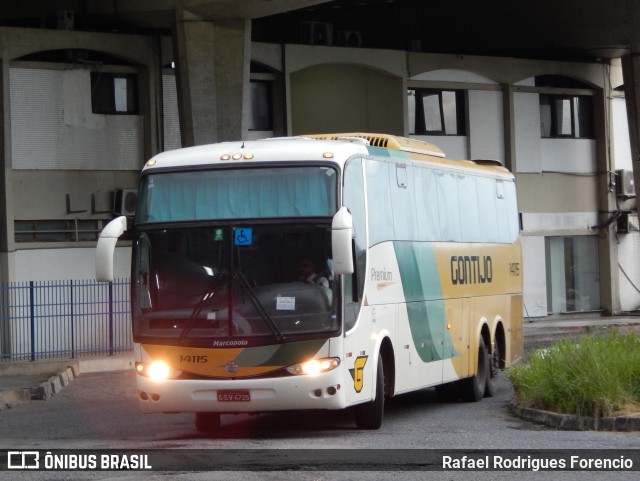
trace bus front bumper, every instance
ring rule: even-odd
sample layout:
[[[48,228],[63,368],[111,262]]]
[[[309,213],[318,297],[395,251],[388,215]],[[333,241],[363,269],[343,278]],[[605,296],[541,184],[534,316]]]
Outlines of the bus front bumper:
[[[138,397],[140,406],[144,413],[168,412],[208,412],[231,413],[254,413],[276,411],[316,409],[341,409],[346,407],[345,385],[340,382],[340,369],[314,376],[305,375],[275,378],[235,380],[172,380],[156,381],[144,376],[137,374]]]

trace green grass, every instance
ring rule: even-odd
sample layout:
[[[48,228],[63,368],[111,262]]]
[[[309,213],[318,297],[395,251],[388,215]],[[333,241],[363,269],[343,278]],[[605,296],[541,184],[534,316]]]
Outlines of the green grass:
[[[563,340],[546,349],[536,351],[524,362],[512,368],[508,374],[516,392],[516,401],[519,405],[562,413],[600,418],[628,412],[640,413],[640,337],[634,334],[623,335],[613,332],[604,337],[590,335],[577,341],[573,340]]]

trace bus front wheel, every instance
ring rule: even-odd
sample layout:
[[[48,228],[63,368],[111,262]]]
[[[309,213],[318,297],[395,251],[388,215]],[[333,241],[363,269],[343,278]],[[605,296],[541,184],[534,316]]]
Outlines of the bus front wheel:
[[[385,389],[384,368],[382,356],[379,356],[378,361],[377,370],[375,398],[373,400],[355,407],[355,421],[357,426],[362,429],[375,430],[381,428],[384,411],[384,397]]]
[[[195,425],[198,432],[203,433],[212,433],[218,431],[221,425],[220,417],[220,413],[202,412],[197,412],[195,418]]]
[[[483,338],[480,336],[478,348],[478,354],[477,373],[473,376],[460,381],[460,393],[463,400],[469,402],[475,402],[479,401],[484,397],[488,378],[489,376],[489,356]]]

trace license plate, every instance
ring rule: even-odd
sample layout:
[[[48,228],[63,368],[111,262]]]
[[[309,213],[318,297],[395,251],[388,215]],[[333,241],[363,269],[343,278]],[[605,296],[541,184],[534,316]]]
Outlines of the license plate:
[[[217,392],[217,398],[218,402],[251,402],[250,391],[246,390],[222,390]]]

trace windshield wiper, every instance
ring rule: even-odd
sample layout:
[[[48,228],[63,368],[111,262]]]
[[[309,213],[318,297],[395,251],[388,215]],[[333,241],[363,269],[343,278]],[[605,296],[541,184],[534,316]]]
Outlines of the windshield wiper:
[[[180,343],[187,337],[194,326],[198,317],[202,311],[203,308],[208,300],[213,298],[214,294],[215,294],[213,290],[208,290],[202,298],[198,302],[194,309],[190,315],[185,326],[181,332],[179,337]]]
[[[250,284],[246,277],[239,269],[234,275],[234,278],[238,280],[239,283],[247,293],[250,300],[257,312],[258,312],[272,332],[278,342],[283,342],[286,338],[277,326],[275,322],[264,307],[258,298],[253,288]]]

